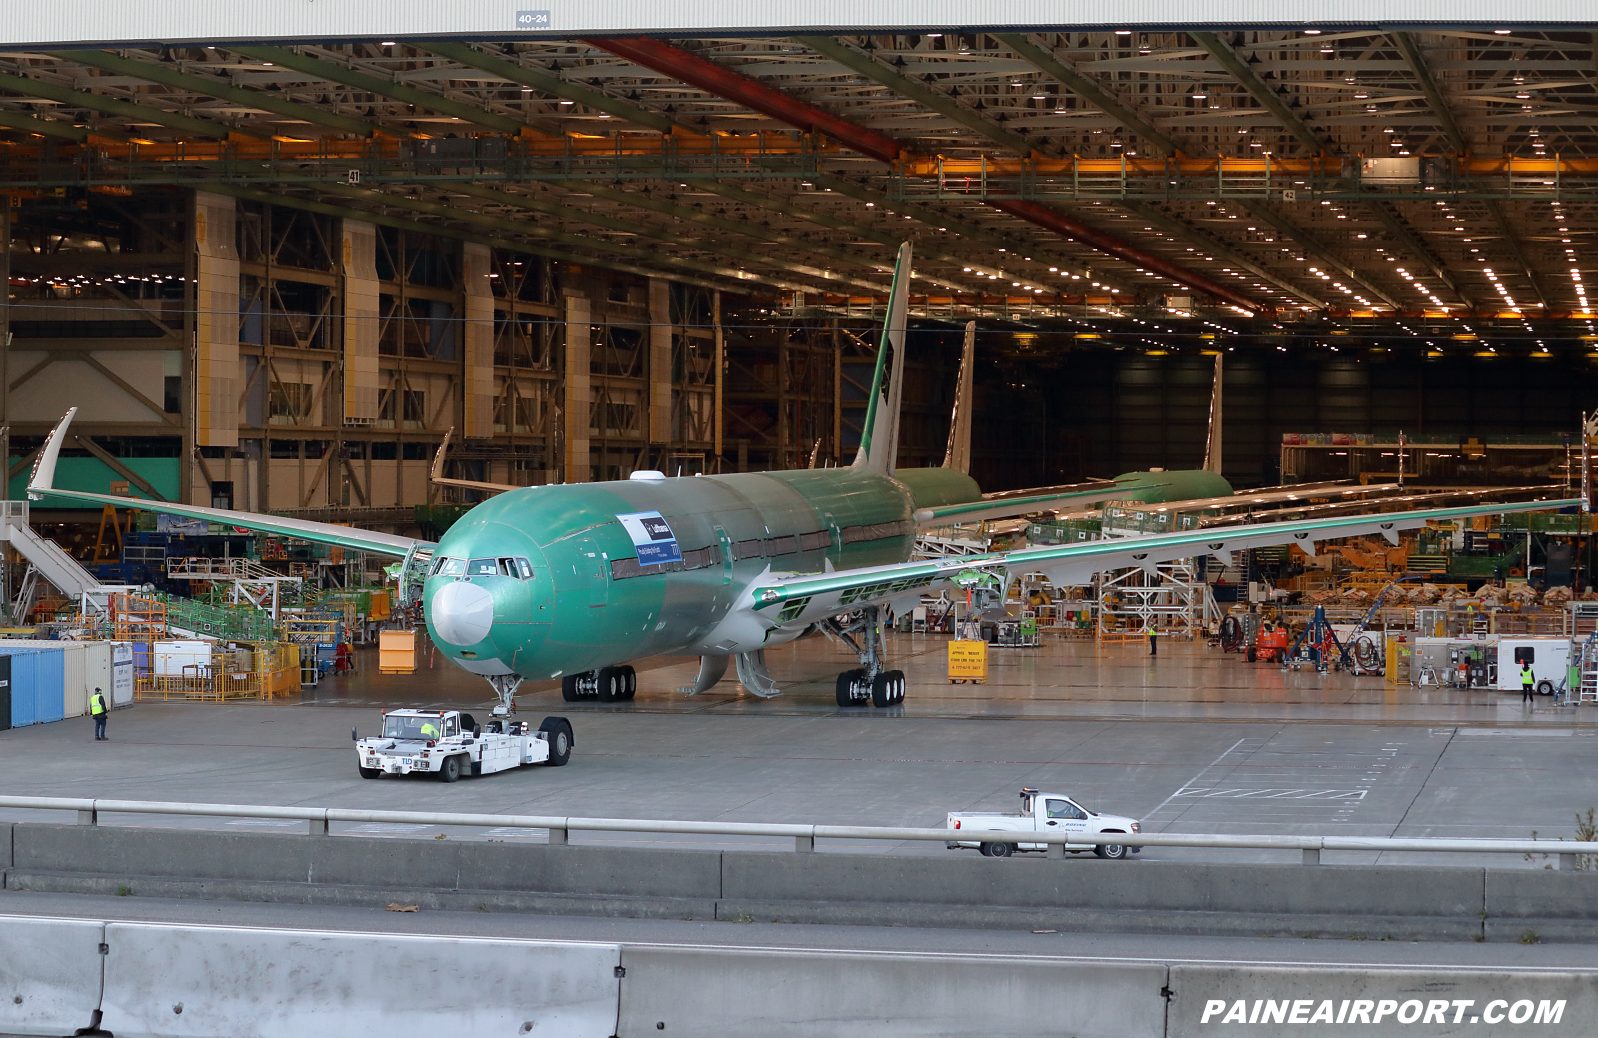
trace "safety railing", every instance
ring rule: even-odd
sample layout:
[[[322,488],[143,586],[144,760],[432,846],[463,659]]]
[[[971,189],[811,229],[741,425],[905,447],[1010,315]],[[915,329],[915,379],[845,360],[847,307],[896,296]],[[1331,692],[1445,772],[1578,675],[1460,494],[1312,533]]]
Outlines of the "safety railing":
[[[304,820],[311,835],[330,835],[333,822],[528,829],[547,828],[550,844],[565,845],[573,831],[793,838],[797,851],[814,851],[818,840],[876,840],[894,842],[980,842],[1047,845],[1049,855],[1063,857],[1066,845],[1125,845],[1155,847],[1300,851],[1303,865],[1320,865],[1322,852],[1416,852],[1531,855],[1557,857],[1561,871],[1587,867],[1598,854],[1598,842],[1585,849],[1580,841],[1356,837],[1297,835],[1179,834],[1164,833],[1025,833],[997,830],[669,820],[371,810],[336,808],[132,801],[78,798],[0,796],[0,808],[76,812],[79,825],[98,825],[100,814],[123,814]]]

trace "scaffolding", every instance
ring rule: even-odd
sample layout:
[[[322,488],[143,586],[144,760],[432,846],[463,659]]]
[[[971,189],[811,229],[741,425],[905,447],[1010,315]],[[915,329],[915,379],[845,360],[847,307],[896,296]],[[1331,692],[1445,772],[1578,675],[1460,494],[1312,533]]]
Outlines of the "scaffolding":
[[[1219,623],[1220,614],[1209,585],[1199,574],[1191,559],[1156,564],[1151,570],[1139,567],[1103,572],[1100,576],[1097,595],[1098,641],[1105,642],[1138,640],[1154,633],[1165,635],[1203,636],[1210,626]]]

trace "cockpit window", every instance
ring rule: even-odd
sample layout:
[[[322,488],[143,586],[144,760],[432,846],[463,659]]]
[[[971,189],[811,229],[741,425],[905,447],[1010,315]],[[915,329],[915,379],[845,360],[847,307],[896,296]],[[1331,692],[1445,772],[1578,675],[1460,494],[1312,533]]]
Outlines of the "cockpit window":
[[[532,575],[532,569],[529,560],[523,557],[518,557],[515,560],[521,579],[531,579]]]
[[[434,563],[433,576],[460,576],[464,574],[466,565],[465,560],[457,558],[441,557]]]
[[[489,576],[495,576],[500,575],[499,560],[492,558],[472,559],[467,565],[466,575],[470,577]]]

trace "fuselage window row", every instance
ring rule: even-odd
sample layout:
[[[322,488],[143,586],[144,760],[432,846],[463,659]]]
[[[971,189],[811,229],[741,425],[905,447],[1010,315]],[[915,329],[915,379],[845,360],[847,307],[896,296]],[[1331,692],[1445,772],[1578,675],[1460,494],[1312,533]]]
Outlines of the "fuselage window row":
[[[739,541],[732,545],[732,556],[735,561],[761,557],[774,558],[806,551],[824,550],[833,544],[833,536],[827,531],[814,531],[809,533]],[[648,575],[706,568],[723,562],[719,544],[706,547],[683,552],[683,561],[652,565],[646,569],[633,557],[611,560],[612,578],[618,580]],[[840,539],[846,544],[902,537],[913,530],[912,523],[900,521],[843,528]]]

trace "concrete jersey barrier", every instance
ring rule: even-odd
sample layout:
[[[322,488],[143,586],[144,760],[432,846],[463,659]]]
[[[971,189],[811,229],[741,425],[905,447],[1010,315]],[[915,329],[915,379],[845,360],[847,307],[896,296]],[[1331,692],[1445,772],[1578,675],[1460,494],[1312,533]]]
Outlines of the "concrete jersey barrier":
[[[1598,1016],[1598,971],[1185,962],[1057,956],[991,955],[504,939],[0,916],[0,1034],[59,1035],[90,1029],[124,1038],[333,1038],[384,1032],[604,1038],[666,1033],[708,1038],[921,1038],[1007,1034],[1067,1034],[1080,1038],[1195,1038],[1292,1033],[1365,1036],[1585,1036]]]
[[[265,833],[12,823],[0,825],[0,860],[7,889],[113,894],[123,886],[140,895],[350,905],[380,905],[401,896],[429,908],[705,920],[748,918],[769,921],[974,928],[1046,927],[1060,930],[1254,936],[1264,935],[1517,940],[1529,929],[1544,940],[1589,940],[1598,922],[1598,877],[1591,872],[1408,866],[1302,866],[1246,863],[1065,861],[944,856],[785,853],[345,837],[330,839]]]
[[[0,1034],[27,1034],[68,1035],[93,1024],[101,999],[101,949],[105,924],[90,920],[17,917],[0,917]]]

